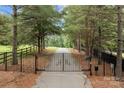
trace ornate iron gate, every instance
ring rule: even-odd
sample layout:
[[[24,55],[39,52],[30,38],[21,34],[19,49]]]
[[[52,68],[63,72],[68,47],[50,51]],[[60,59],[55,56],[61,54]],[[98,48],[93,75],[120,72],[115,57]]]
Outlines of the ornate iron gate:
[[[37,71],[42,71],[57,72],[77,72],[81,71],[81,63],[80,65],[82,58],[80,54],[66,53],[54,53],[56,54],[52,54],[54,55],[52,56],[50,61],[49,61],[48,65],[41,68],[37,68]]]

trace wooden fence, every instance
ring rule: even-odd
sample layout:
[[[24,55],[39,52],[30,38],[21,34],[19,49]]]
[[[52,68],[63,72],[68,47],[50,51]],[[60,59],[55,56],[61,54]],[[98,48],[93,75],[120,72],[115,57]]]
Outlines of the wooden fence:
[[[117,56],[104,52],[101,52],[101,61],[102,59],[104,63],[105,62],[109,64],[112,63],[110,64],[114,64],[115,69],[116,67]],[[96,49],[94,49],[94,51],[93,55],[98,58],[99,56],[99,51]],[[122,69],[124,72],[124,57],[122,60]]]
[[[23,57],[25,57],[29,55],[33,55],[37,50],[37,47],[35,46],[33,47],[29,47],[21,49],[18,49],[17,52],[17,57],[19,61],[20,59],[20,64],[19,62],[20,66],[20,71],[22,71],[22,61]],[[13,57],[13,53],[11,52],[3,52],[5,53],[0,53],[0,64],[5,64],[2,66],[5,66],[4,69],[6,72],[8,69],[8,64],[11,64],[12,66]]]

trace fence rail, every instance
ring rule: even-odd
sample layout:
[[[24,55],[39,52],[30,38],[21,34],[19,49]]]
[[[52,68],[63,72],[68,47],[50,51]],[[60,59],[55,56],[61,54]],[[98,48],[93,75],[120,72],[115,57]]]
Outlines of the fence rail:
[[[105,52],[101,52],[101,56],[100,59],[104,61],[102,62],[105,62],[109,64],[111,63],[112,65],[113,63],[115,68],[116,66],[117,56],[115,55],[110,54]],[[95,57],[99,58],[99,51],[96,49],[94,49],[93,54]],[[124,72],[124,57],[122,60],[122,69]]]
[[[21,54],[22,56],[23,57],[27,56],[33,53],[37,50],[37,47],[35,46],[33,47],[29,47],[21,49],[19,49],[18,48],[17,53],[18,60]],[[3,52],[5,53],[0,53],[0,64],[3,64],[1,63],[5,64],[6,61],[6,63],[10,62],[11,63],[13,59],[13,53],[11,52]]]

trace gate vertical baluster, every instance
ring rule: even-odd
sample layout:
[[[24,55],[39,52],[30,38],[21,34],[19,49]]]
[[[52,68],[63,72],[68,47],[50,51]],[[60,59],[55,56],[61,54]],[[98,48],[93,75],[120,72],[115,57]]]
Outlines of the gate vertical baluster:
[[[54,65],[55,59],[54,61],[55,55],[54,53],[52,60],[52,62],[51,67],[50,65],[48,69],[52,71],[54,71],[55,70]]]
[[[81,54],[80,55],[79,66],[79,71],[81,71],[82,67],[81,69],[81,64],[83,63],[81,63],[83,60]]]
[[[57,58],[57,62],[58,60],[57,67],[58,68],[60,69],[56,69],[59,71],[61,68],[59,67],[60,63],[59,58],[60,60],[60,55],[58,53]]]
[[[69,56],[67,56],[68,65],[70,65],[68,66],[69,68],[67,68],[68,71],[72,71],[73,68],[73,63],[72,66],[71,66],[71,61],[73,60],[73,58],[71,53],[66,54]],[[71,67],[72,67],[72,68]]]
[[[82,58],[80,57],[82,57],[80,53],[79,58],[79,71],[81,71],[81,61],[84,61],[80,59]]]
[[[58,60],[59,62],[58,61],[59,71],[62,71],[63,62],[63,58],[61,53],[59,53],[59,57],[57,58],[59,58]]]
[[[73,66],[72,71],[74,71],[74,73],[77,69],[78,56],[77,54],[73,54],[73,58],[72,56],[73,60]]]
[[[78,61],[77,68],[78,66],[77,71],[80,71],[79,67],[80,69],[80,53],[78,56]]]
[[[75,66],[78,64],[76,64],[78,59],[77,55],[72,53],[72,58],[71,56],[72,60],[72,66],[71,71],[75,72],[76,71]]]
[[[62,54],[63,56],[63,67],[62,71],[64,71],[64,62],[65,64],[64,59],[64,53]]]

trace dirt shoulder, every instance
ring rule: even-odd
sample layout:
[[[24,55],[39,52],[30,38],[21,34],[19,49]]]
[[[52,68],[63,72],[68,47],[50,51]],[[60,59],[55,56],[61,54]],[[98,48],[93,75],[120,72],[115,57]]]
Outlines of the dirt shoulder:
[[[13,72],[10,72],[0,71],[0,77],[1,75],[0,80],[0,87],[3,88],[28,88],[32,87],[35,83],[36,81],[36,77],[37,79],[39,75],[38,74],[28,73]]]
[[[34,57],[32,56],[30,56],[23,59],[23,72],[19,72],[19,67],[21,66],[17,65],[10,67],[13,68],[9,71],[0,71],[0,88],[29,88],[36,84],[36,81],[38,77],[41,73],[42,72],[38,72],[38,74],[35,74],[34,71]],[[51,56],[41,55],[39,59],[39,65],[43,65],[43,63],[47,63],[48,60],[49,62],[49,57]],[[49,54],[53,54],[56,50],[56,48],[45,48],[47,49],[43,50],[44,53]]]
[[[88,76],[88,77],[90,80],[93,87],[94,88],[119,88],[123,87],[121,86],[119,81],[115,81],[114,78],[115,77],[110,77],[96,76]]]
[[[120,82],[115,80],[115,77],[112,77],[111,73],[110,64],[105,64],[105,76],[103,76],[103,64],[99,65],[99,70],[96,76],[94,67],[97,63],[98,60],[93,58],[91,63],[92,65],[91,69],[92,73],[92,76],[90,76],[89,71],[84,72],[88,77],[91,82],[92,86],[95,88],[119,88],[124,87],[124,82],[122,81]],[[82,62],[82,64],[83,66],[81,67],[85,68],[86,67],[87,69],[88,65],[85,59],[86,56],[84,51],[79,52],[81,53],[84,59]],[[71,53],[77,53],[75,54],[79,53],[78,50],[74,49],[70,49]]]

